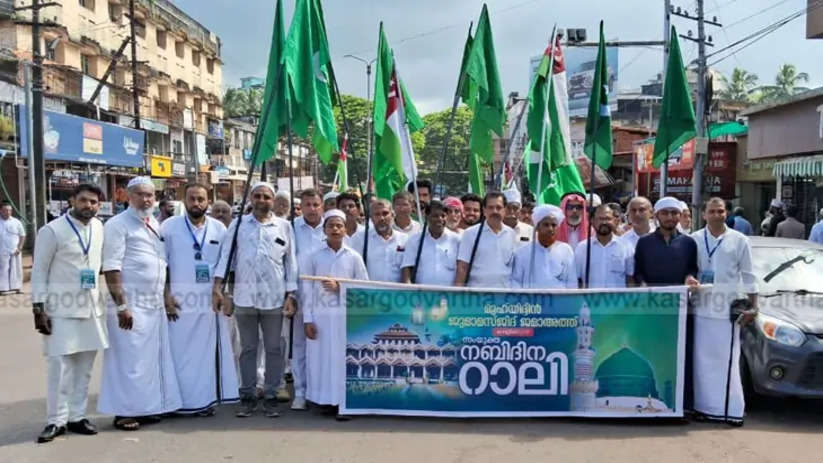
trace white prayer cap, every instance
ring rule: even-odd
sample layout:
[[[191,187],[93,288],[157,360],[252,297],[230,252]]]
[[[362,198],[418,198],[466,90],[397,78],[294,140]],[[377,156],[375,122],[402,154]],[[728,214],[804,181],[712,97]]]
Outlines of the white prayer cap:
[[[502,192],[506,199],[507,203],[513,203],[522,204],[521,195],[519,191],[516,186],[512,186],[511,188],[507,189]]]
[[[272,195],[276,194],[275,190],[272,184],[268,182],[259,181],[255,183],[254,183],[250,191],[250,193],[252,193],[257,189],[261,187],[267,188],[271,191]]]
[[[334,199],[338,197],[340,193],[339,193],[335,191],[330,191],[324,195],[323,198],[323,202],[328,201],[326,200]]]
[[[280,190],[275,194],[275,198],[283,198],[287,200],[290,200],[291,198],[290,193],[284,190]]]
[[[151,185],[154,189],[154,184],[150,178],[145,176],[140,176],[132,178],[127,185],[127,189],[131,189],[138,186],[145,185]]]
[[[562,210],[558,207],[553,205],[540,205],[542,206],[535,207],[532,213],[532,221],[536,227],[541,221],[547,217],[551,217],[555,219],[557,226],[562,222],[564,218],[564,214]]]
[[[331,218],[336,217],[341,218],[345,223],[346,219],[346,215],[341,210],[337,209],[330,209],[324,213],[323,220],[324,223]]]
[[[586,199],[588,200],[590,195],[591,195],[591,207],[597,207],[601,205],[602,204],[602,200],[598,194],[594,193],[591,193],[586,195]]]
[[[683,211],[689,210],[689,207],[687,203],[683,201],[680,201],[680,210]]]
[[[770,204],[770,207],[773,207],[781,209],[784,208],[784,203],[781,201],[775,198],[774,200],[773,198]]]
[[[681,212],[681,201],[675,198],[670,196],[666,196],[661,198],[655,203],[654,208],[655,213],[665,209],[674,209]]]
[[[301,205],[301,199],[299,198],[295,198],[293,202],[294,202],[295,205]]]

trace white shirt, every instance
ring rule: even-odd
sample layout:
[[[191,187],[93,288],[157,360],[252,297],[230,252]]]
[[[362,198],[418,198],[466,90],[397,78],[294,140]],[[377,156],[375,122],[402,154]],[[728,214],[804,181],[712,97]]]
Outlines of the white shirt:
[[[311,266],[311,260],[314,254],[320,249],[325,246],[326,237],[324,231],[322,218],[315,228],[306,223],[305,218],[301,216],[294,220],[294,230],[296,246],[296,254],[298,269],[298,274],[309,274]],[[308,291],[311,285],[309,281],[298,280],[298,295],[302,304],[307,304]]]
[[[513,229],[503,224],[500,232],[494,233],[488,224],[484,221],[483,228],[477,248],[474,261],[470,270],[469,280],[466,285],[472,287],[481,287],[504,288],[509,287],[514,255],[514,246],[516,233]],[[465,230],[461,238],[458,256],[458,260],[470,264],[472,251],[479,231],[480,223]]]
[[[534,232],[534,227],[528,224],[522,222],[518,222],[516,226],[513,228],[515,232],[515,250],[519,249],[527,245],[531,242]]]
[[[591,240],[592,244],[589,283],[589,288],[626,288],[626,278],[634,274],[634,252],[622,243],[619,238],[612,236],[609,242],[604,247],[594,235]],[[580,242],[575,251],[575,262],[578,276],[585,285],[586,279],[587,240]]]
[[[365,226],[361,224],[358,224],[355,233],[351,235],[346,235],[343,240],[343,244],[350,247],[358,253],[362,253],[362,243],[360,248],[355,247],[353,240],[356,235],[361,232],[365,230]],[[370,230],[374,229],[373,228],[373,224],[370,224]]]
[[[164,306],[163,297],[166,275],[166,256],[165,245],[159,233],[159,224],[153,216],[148,217],[147,221],[137,215],[134,208],[129,208],[106,221],[104,228],[103,259],[103,272],[112,271],[120,271],[127,306],[131,309],[140,308],[150,310],[161,310]]]
[[[445,228],[440,237],[436,239],[432,237],[429,228],[427,230],[419,260],[415,283],[420,284],[433,285],[452,286],[455,278],[457,257],[461,236]],[[421,231],[408,238],[402,264],[403,268],[414,267],[421,238]]]
[[[18,248],[20,241],[25,238],[26,234],[25,228],[17,218],[13,217],[9,217],[8,219],[0,219],[0,255],[12,255]]]
[[[93,217],[86,226],[68,213],[48,223],[38,231],[34,252],[31,279],[32,303],[46,303],[46,310],[50,317],[85,318],[102,315],[102,304],[100,300],[100,277],[99,273],[102,263],[104,231],[102,221]],[[95,277],[95,287],[91,289],[81,289],[80,274],[83,269],[93,270]],[[70,225],[69,220],[75,227],[82,240],[82,245]],[[88,246],[88,254],[84,254],[83,249]],[[72,295],[63,299],[62,295]],[[74,297],[82,295],[87,297]]]
[[[704,278],[707,272],[713,272],[713,292],[724,292],[730,294],[730,299],[725,305],[726,310],[735,296],[744,293],[748,294],[757,292],[756,277],[752,269],[751,248],[748,237],[735,230],[725,227],[725,231],[719,236],[715,237],[704,228],[691,234],[697,245],[698,251],[698,264],[699,272],[698,279]],[[711,250],[712,256],[708,257]]]
[[[288,222],[271,214],[271,219],[264,223],[259,222],[253,214],[243,215],[238,235],[236,254],[232,267],[235,272],[234,302],[237,307],[251,307],[261,310],[269,310],[282,308],[286,292],[297,291],[297,264],[294,247],[294,234]],[[228,228],[226,242],[222,249],[221,257],[215,277],[225,278],[225,271],[234,231],[237,226],[236,218]]]
[[[201,312],[211,311],[211,299],[212,283],[221,252],[221,246],[226,236],[226,227],[219,221],[208,216],[204,222],[198,226],[187,220],[187,215],[170,217],[162,223],[160,234],[164,238],[169,275],[172,293],[184,312]],[[208,281],[197,282],[198,265],[202,269],[208,268]],[[199,260],[195,259],[194,239],[191,234],[193,233],[201,247]],[[191,227],[191,233],[186,223]]]
[[[522,247],[515,253],[514,262],[511,279],[511,288],[578,288],[578,281],[575,263],[575,253],[567,243],[557,241],[547,248],[537,241]],[[534,248],[534,263],[532,267],[532,248]]]
[[[641,236],[645,236],[650,233],[654,231],[654,227],[650,228],[650,232],[643,235],[638,235],[632,226],[626,233],[618,238],[634,253],[637,243]]]
[[[408,237],[405,233],[393,231],[387,240],[378,234],[375,228],[370,228],[369,233],[367,259],[366,265],[371,281],[402,282],[402,272],[401,267],[405,252],[405,247]],[[361,254],[364,246],[365,230],[360,230],[352,238],[352,248]]]
[[[409,225],[405,228],[401,227],[395,222],[393,222],[392,227],[394,231],[402,232],[410,236],[421,231],[422,227],[420,223],[414,220],[411,220]]]
[[[369,276],[360,255],[348,246],[343,245],[339,250],[335,251],[328,247],[327,242],[312,256],[308,274],[315,276],[322,276],[363,280],[368,280]],[[324,289],[321,282],[311,281],[312,295],[311,301],[304,313],[304,323],[314,323],[319,316],[331,314],[343,306],[343,288],[337,293],[332,293]]]

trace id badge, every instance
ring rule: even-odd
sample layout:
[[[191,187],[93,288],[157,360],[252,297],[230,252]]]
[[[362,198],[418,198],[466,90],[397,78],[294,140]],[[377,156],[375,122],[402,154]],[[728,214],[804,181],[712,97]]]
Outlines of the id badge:
[[[91,269],[80,269],[80,281],[81,289],[96,289],[96,276],[95,272]]]
[[[701,284],[713,284],[714,282],[714,271],[702,271],[704,272],[699,272],[699,280]]]
[[[208,264],[195,264],[195,283],[208,283],[211,281],[210,276],[210,269]]]

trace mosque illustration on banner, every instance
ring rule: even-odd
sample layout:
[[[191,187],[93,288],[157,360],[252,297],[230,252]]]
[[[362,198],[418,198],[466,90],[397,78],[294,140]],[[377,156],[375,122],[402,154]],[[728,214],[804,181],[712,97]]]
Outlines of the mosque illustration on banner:
[[[584,302],[580,310],[577,331],[577,344],[574,354],[574,379],[570,387],[570,410],[575,411],[608,411],[619,412],[656,413],[671,411],[673,404],[672,381],[666,381],[663,399],[659,395],[652,366],[648,361],[628,347],[623,347],[600,363],[595,372],[593,367],[595,354],[592,344],[595,329],[592,323],[590,310]]]

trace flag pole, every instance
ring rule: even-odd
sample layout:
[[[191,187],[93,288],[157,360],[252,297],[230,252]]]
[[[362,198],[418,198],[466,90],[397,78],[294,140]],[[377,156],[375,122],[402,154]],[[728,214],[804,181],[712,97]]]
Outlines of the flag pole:
[[[293,145],[291,123],[291,99],[287,97],[287,115],[286,119],[287,125],[287,135],[289,166],[289,178],[290,200],[290,221],[293,232],[295,230],[294,223],[295,219],[294,196],[294,172]],[[294,315],[290,317],[289,330],[288,357],[290,361],[293,357],[294,318]],[[297,240],[293,243],[295,255],[297,251]]]
[[[546,133],[550,128],[551,120],[548,116],[549,95],[550,90],[553,85],[553,70],[555,54],[556,24],[553,27],[550,39],[551,54],[549,66],[547,73],[547,82],[544,99],[546,106],[543,108],[544,112],[544,119],[541,130],[540,151],[540,162],[538,168],[538,172],[536,188],[541,190],[542,178],[545,161]],[[529,289],[532,284],[536,247],[537,224],[534,224],[532,234],[532,245],[530,257]],[[537,204],[540,204],[540,198],[542,195],[542,191],[538,191],[536,198]],[[518,118],[517,124],[519,125],[520,119]],[[536,75],[535,79],[539,78]]]
[[[667,185],[668,181],[668,162],[670,154],[669,151],[669,147],[667,144],[666,151],[666,156],[662,165],[660,169],[660,198],[666,196]]]
[[[509,136],[508,142],[507,151],[495,180],[495,185],[500,185],[501,189],[506,189],[507,185],[504,185],[504,176],[505,166],[511,158],[513,142],[518,132],[523,117],[527,107],[528,107],[527,100],[524,100],[524,104],[517,117],[516,122],[510,137]]]
[[[591,147],[591,160],[590,183],[588,207],[584,209],[584,213],[589,214],[589,224],[587,236],[586,268],[585,273],[585,288],[589,288],[591,261],[591,242],[593,226],[592,214],[593,210],[593,203],[595,184],[597,146],[597,134],[599,131],[600,119],[602,116],[602,109],[600,109],[596,118],[594,118],[593,129],[594,138]],[[601,19],[600,27],[601,45],[603,38],[603,22]],[[601,88],[597,89],[598,95],[602,90],[602,82]],[[598,59],[600,52],[600,48],[598,48]],[[601,70],[597,69],[595,76]],[[599,105],[602,107],[602,100]],[[605,61],[605,56],[602,57]]]
[[[436,189],[439,183],[444,166],[446,154],[448,150],[451,134],[455,119],[465,78],[461,63],[460,73],[455,91],[450,116],[447,125],[440,157],[438,161],[437,168],[434,178],[434,188]],[[470,36],[473,26],[473,20],[469,27],[468,33]]]

